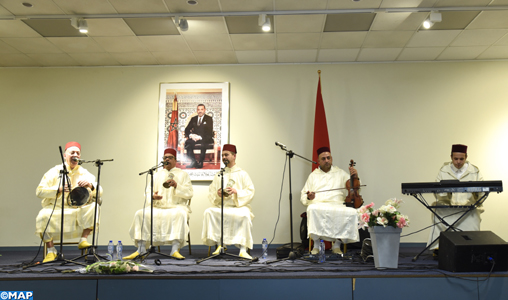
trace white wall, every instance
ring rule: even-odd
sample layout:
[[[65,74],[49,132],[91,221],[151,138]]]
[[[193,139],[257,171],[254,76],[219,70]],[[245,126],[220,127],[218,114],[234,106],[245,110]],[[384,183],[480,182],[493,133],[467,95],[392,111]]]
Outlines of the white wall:
[[[403,234],[416,231],[430,224],[430,213],[413,198],[401,195],[400,183],[433,181],[441,164],[448,160],[452,143],[469,144],[469,159],[481,169],[486,180],[508,180],[508,163],[505,159],[508,131],[508,107],[507,94],[508,62],[458,62],[451,63],[352,64],[330,65],[131,67],[93,68],[38,68],[0,69],[0,147],[2,178],[0,192],[0,246],[36,246],[40,241],[34,234],[36,216],[40,208],[40,200],[35,195],[35,189],[45,171],[60,162],[58,147],[73,139],[81,142],[83,159],[114,159],[113,163],[104,163],[101,175],[104,197],[99,244],[104,245],[111,239],[131,243],[128,232],[135,211],[142,206],[145,177],[137,175],[156,163],[158,94],[160,82],[230,82],[230,142],[238,146],[237,163],[250,174],[256,188],[256,195],[252,205],[254,214],[254,240],[260,243],[263,238],[271,239],[277,216],[285,153],[274,145],[275,140],[281,142],[300,155],[311,157],[315,101],[318,77],[317,70],[322,70],[322,90],[335,165],[346,169],[350,158],[355,160],[364,187],[362,194],[367,203],[374,202],[379,206],[390,197],[404,198],[405,202],[400,210],[411,217],[411,227],[404,229]],[[491,195],[485,205],[482,229],[492,231],[508,241],[503,212],[508,208],[507,193]],[[295,241],[299,241],[300,214],[306,209],[299,203],[299,193],[310,171],[310,164],[294,157],[292,164]],[[195,195],[192,201],[191,230],[193,244],[200,244],[203,211],[210,206],[206,197],[208,183],[197,182],[194,186]],[[286,171],[279,223],[274,243],[289,243],[289,217],[288,184]],[[403,238],[402,242],[426,242],[429,230]],[[89,164],[88,169],[95,174],[97,169]]]

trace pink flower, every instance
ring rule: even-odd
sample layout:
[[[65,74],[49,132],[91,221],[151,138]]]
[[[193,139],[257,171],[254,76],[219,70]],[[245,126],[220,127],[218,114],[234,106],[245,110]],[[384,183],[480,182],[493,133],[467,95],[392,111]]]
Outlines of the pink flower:
[[[367,213],[365,213],[361,215],[361,220],[366,223],[368,223],[370,219],[370,215]]]
[[[136,265],[137,266],[133,266],[132,269],[134,271],[139,271],[139,267]]]
[[[368,209],[374,207],[374,205],[375,205],[372,201],[371,204],[366,205],[365,208]]]
[[[400,217],[398,223],[397,222],[397,227],[402,228],[407,226],[407,223],[405,218],[404,217]]]
[[[379,214],[379,210],[374,210],[372,213],[373,216],[377,217]]]
[[[362,214],[366,212],[367,210],[368,209],[364,206],[363,206],[358,209],[358,213]]]

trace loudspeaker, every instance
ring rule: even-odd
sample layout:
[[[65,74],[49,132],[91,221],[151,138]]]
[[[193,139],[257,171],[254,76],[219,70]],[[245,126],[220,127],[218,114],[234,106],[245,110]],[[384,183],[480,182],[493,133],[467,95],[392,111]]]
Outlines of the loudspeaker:
[[[438,267],[443,270],[455,272],[483,272],[496,271],[508,271],[508,244],[498,236],[490,231],[463,231],[461,232],[441,232],[439,239]]]

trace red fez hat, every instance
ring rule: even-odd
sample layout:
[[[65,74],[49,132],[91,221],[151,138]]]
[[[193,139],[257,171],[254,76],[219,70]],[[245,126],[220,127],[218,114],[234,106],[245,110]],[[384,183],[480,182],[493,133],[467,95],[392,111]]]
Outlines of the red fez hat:
[[[229,151],[236,154],[237,153],[236,146],[231,144],[226,144],[224,145],[222,150],[225,151]]]
[[[164,151],[164,155],[169,153],[171,154],[176,158],[177,156],[177,154],[176,150],[175,150],[171,148],[166,148]]]
[[[71,147],[78,147],[81,151],[81,146],[78,142],[74,142],[74,141],[72,142],[68,142],[65,146],[65,150],[66,150]]]
[[[321,153],[326,152],[331,152],[329,147],[322,147],[317,150],[317,152],[318,157]]]
[[[467,147],[466,145],[458,144],[454,144],[453,146],[452,144],[452,148],[451,152],[453,153],[454,152],[464,153],[467,154]]]

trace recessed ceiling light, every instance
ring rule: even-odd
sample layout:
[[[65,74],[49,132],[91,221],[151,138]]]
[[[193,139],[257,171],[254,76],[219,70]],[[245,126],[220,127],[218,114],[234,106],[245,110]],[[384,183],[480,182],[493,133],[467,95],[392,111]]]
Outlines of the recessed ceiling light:
[[[198,2],[194,0],[189,0],[186,2],[190,5],[194,5],[198,4]]]
[[[23,2],[22,5],[29,8],[33,7],[33,5],[32,4],[27,2]]]

